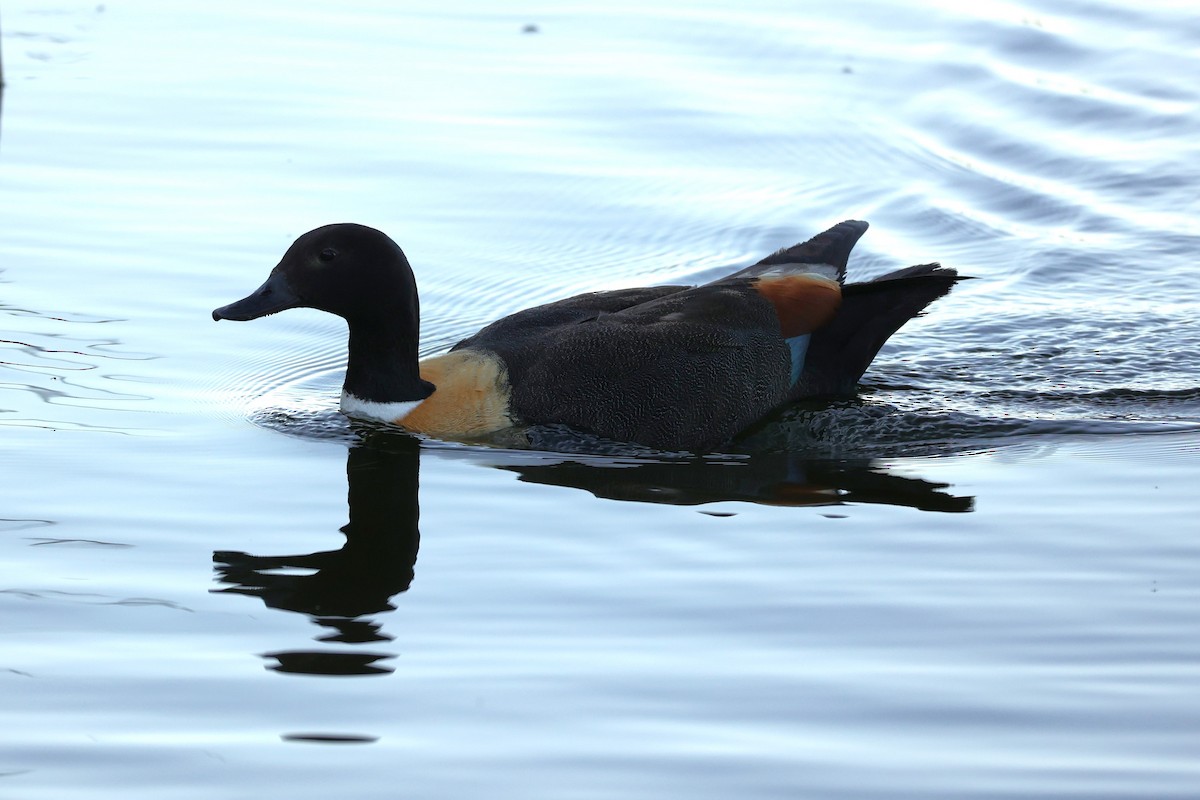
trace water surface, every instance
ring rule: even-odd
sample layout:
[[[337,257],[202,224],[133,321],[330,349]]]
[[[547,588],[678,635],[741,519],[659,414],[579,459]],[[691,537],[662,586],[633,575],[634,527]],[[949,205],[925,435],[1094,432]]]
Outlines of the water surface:
[[[0,41],[6,80],[0,136],[0,452],[6,476],[0,520],[1,797],[314,797],[976,797],[1192,798],[1200,781],[1200,651],[1196,480],[1200,439],[1200,279],[1196,270],[1200,28],[1185,3],[890,4],[865,1],[796,5],[763,1],[732,8],[715,3],[521,7],[189,3],[6,5]],[[438,352],[502,314],[584,290],[711,279],[848,217],[873,223],[851,261],[852,278],[935,259],[974,277],[905,328],[881,353],[855,400],[791,408],[718,456],[526,451],[419,440],[349,423],[335,411],[345,347],[342,322],[301,310],[248,325],[212,324],[208,311],[255,288],[294,237],[319,224],[353,220],[389,231],[413,261],[422,294],[424,353]]]

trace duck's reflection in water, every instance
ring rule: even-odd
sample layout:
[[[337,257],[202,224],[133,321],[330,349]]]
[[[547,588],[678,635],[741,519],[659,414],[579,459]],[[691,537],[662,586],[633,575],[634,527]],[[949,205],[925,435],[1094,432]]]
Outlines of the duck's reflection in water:
[[[308,554],[257,556],[235,551],[215,551],[214,563],[220,581],[229,585],[217,591],[260,597],[270,607],[303,613],[330,631],[320,641],[359,644],[390,640],[370,616],[395,609],[390,598],[407,590],[412,581],[419,544],[418,472],[419,443],[406,437],[390,437],[387,449],[354,445],[349,451],[347,462],[349,521],[341,530],[347,538],[341,549]],[[392,654],[359,652],[298,651],[266,653],[276,671],[329,675],[365,675],[391,672],[393,667],[379,663]]]
[[[216,551],[214,560],[223,592],[257,597],[270,607],[306,614],[328,631],[320,642],[363,645],[391,640],[372,616],[393,610],[392,597],[410,588],[419,546],[418,472],[421,444],[410,436],[368,432],[349,450],[347,463],[349,522],[341,528],[347,539],[341,549],[307,554],[258,556],[236,551]],[[583,489],[596,496],[615,500],[690,505],[727,501],[788,506],[837,506],[854,503],[878,503],[939,512],[964,512],[972,509],[973,498],[950,495],[945,484],[899,475],[871,460],[811,460],[788,453],[768,453],[724,458],[602,457],[428,445],[427,456],[438,458],[465,458],[475,463],[517,473],[521,481]],[[266,653],[275,671],[327,675],[386,675],[394,669],[384,662],[394,655],[355,648],[348,650],[303,650]]]
[[[729,501],[739,501],[781,506],[833,506],[851,503],[877,503],[938,512],[966,512],[972,510],[974,498],[955,496],[944,491],[949,485],[895,474],[870,460],[807,460],[788,453],[766,453],[740,460],[623,461],[619,460],[562,461],[539,464],[495,464],[499,468],[517,472],[522,481],[583,489],[598,497],[617,500],[692,505]]]

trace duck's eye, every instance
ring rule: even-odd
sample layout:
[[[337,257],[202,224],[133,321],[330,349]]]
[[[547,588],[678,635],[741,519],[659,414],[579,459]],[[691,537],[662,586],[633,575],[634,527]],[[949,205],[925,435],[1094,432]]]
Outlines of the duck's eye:
[[[328,263],[335,259],[339,252],[332,248],[326,248],[319,253],[319,257],[320,261]]]

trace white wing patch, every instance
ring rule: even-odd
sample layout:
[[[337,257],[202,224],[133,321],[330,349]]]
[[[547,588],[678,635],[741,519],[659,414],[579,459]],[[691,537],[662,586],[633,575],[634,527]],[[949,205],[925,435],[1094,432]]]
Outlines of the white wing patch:
[[[773,265],[764,271],[755,273],[755,277],[763,278],[782,277],[791,277],[808,274],[818,278],[838,283],[838,267],[828,264],[810,264],[790,263]]]

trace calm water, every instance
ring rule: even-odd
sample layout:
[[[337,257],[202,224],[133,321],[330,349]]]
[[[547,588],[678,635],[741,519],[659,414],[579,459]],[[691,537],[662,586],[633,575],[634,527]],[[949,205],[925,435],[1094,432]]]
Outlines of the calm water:
[[[667,798],[1195,798],[1200,781],[1200,291],[1200,23],[1190,2],[914,3],[737,4],[443,5],[401,13],[393,3],[7,3],[0,21],[6,88],[0,125],[0,449],[5,475],[0,524],[0,798]],[[356,221],[386,229],[406,248],[422,288],[424,351],[434,353],[504,313],[583,290],[710,278],[852,216],[873,223],[850,265],[855,277],[936,259],[973,276],[883,350],[855,402],[791,409],[718,458],[692,459],[515,452],[409,439],[348,424],[335,410],[345,344],[341,322],[306,310],[246,325],[212,324],[208,311],[255,288],[296,234],[329,221]]]

